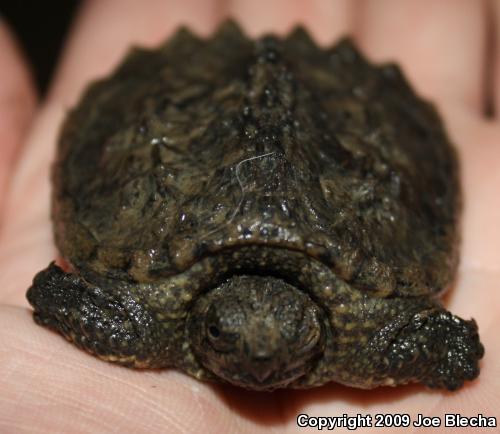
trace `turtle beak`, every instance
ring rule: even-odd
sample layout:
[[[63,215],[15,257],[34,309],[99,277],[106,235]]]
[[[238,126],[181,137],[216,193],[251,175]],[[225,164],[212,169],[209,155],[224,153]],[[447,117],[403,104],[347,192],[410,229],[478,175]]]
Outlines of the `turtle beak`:
[[[252,377],[259,383],[264,383],[275,371],[275,365],[273,361],[259,361],[255,360],[247,366],[247,370]]]
[[[279,364],[277,358],[277,352],[279,345],[279,338],[276,334],[275,329],[264,324],[260,323],[254,325],[253,329],[248,339],[244,341],[244,369],[259,383],[263,383],[272,376],[277,369]]]

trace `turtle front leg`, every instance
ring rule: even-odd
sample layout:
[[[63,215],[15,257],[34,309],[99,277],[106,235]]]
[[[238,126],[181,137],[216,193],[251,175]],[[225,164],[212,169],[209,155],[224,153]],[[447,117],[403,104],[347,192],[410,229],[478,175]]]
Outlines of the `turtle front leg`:
[[[146,310],[137,298],[127,293],[126,286],[108,291],[103,286],[94,285],[77,275],[65,272],[52,262],[48,268],[38,273],[27,293],[28,300],[34,308],[34,318],[37,323],[55,330],[80,347],[104,360],[140,368],[150,367],[152,368],[168,366],[172,364],[167,350],[169,346],[166,340],[168,334],[162,333],[162,327],[152,314]]]
[[[466,321],[445,310],[435,301],[425,298],[385,298],[366,297],[347,308],[349,318],[333,321],[341,326],[336,328],[338,347],[336,354],[343,354],[338,360],[332,359],[337,371],[334,375],[337,381],[363,388],[370,388],[382,385],[394,385],[412,382],[420,382],[430,387],[454,390],[462,386],[465,380],[472,380],[479,375],[479,360],[483,357],[484,349],[479,339],[477,326],[474,320]]]
[[[368,389],[386,385],[392,386],[413,382],[420,382],[430,387],[454,390],[462,386],[465,380],[472,380],[479,375],[479,360],[483,357],[484,349],[479,339],[476,322],[463,320],[447,311],[435,300],[428,297],[376,297],[353,289],[345,290],[340,286],[338,291],[333,293],[327,310],[331,331],[327,336],[324,354],[310,372],[296,383],[296,388],[307,388],[323,384],[328,381],[334,381],[350,386]]]
[[[432,388],[444,388],[450,390],[455,390],[462,386],[465,380],[474,380],[479,374],[479,360],[484,356],[484,348],[479,339],[477,324],[473,319],[468,321],[462,319],[443,309],[434,309],[421,312],[413,316],[410,322],[401,329],[389,346],[382,351],[385,355],[380,369],[386,370],[389,378],[400,379],[412,378]]]

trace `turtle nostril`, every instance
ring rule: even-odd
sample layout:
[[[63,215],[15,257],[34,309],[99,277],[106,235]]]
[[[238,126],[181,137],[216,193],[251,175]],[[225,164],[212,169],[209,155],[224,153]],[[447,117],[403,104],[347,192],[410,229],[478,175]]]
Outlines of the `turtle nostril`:
[[[275,352],[268,348],[251,349],[247,347],[249,352],[244,363],[246,370],[258,383],[262,383],[270,377],[276,370]]]
[[[273,355],[270,351],[261,350],[256,352],[252,355],[252,359],[258,362],[264,362],[269,361],[272,359]]]

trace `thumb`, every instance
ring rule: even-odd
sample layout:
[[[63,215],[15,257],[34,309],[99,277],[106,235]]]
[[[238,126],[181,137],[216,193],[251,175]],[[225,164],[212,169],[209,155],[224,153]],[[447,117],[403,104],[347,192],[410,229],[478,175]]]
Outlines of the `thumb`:
[[[36,103],[36,94],[30,73],[13,35],[5,22],[0,19],[0,228],[2,223],[4,203],[8,188],[9,182],[18,152],[31,122]]]

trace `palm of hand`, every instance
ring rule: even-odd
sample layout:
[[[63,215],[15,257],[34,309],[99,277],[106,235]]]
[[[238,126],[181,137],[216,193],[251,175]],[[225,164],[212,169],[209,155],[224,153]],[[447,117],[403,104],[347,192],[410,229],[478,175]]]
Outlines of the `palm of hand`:
[[[138,372],[104,363],[79,351],[56,335],[34,325],[24,295],[33,275],[55,256],[48,213],[49,167],[58,126],[68,105],[74,104],[78,93],[89,78],[104,73],[119,59],[131,40],[154,44],[163,38],[166,27],[172,29],[180,18],[190,17],[194,27],[206,33],[215,25],[220,12],[211,2],[188,1],[174,10],[170,5],[152,3],[149,10],[135,10],[134,2],[122,2],[120,12],[112,0],[104,6],[92,2],[83,10],[48,98],[34,113],[33,95],[26,72],[9,43],[6,30],[0,26],[1,63],[6,66],[0,75],[0,121],[0,145],[4,153],[0,164],[0,307],[0,363],[3,373],[0,379],[0,432],[26,432],[37,428],[43,432],[192,432],[257,432],[272,429],[278,432],[293,431],[298,413],[318,415],[401,413],[441,416],[445,413],[498,415],[500,400],[500,346],[494,336],[495,329],[500,327],[496,307],[500,302],[500,292],[496,289],[500,276],[498,249],[500,234],[496,226],[500,213],[496,195],[500,187],[500,125],[497,120],[485,121],[480,114],[482,43],[479,30],[483,24],[479,3],[467,2],[452,12],[444,6],[434,10],[432,18],[426,15],[429,11],[416,3],[402,7],[390,0],[387,7],[378,2],[380,12],[368,1],[355,8],[344,0],[324,8],[326,3],[296,1],[268,6],[264,17],[259,2],[232,2],[232,13],[254,32],[264,29],[284,30],[301,15],[321,41],[327,41],[346,31],[354,33],[369,54],[389,55],[401,61],[419,90],[436,100],[461,155],[466,205],[463,224],[462,262],[456,288],[447,297],[447,308],[465,318],[476,317],[486,351],[481,377],[458,393],[431,391],[417,385],[394,389],[384,388],[366,392],[333,385],[310,391],[280,391],[273,394],[255,394],[228,387],[203,384],[175,372]],[[407,37],[391,42],[394,33],[419,20],[428,24],[428,32],[421,31],[421,39]],[[357,28],[350,27],[348,17],[357,17]],[[22,142],[24,146],[15,160],[14,151]],[[423,34],[432,34],[435,40],[426,42]],[[148,20],[148,30],[139,25],[141,20]],[[114,26],[111,31],[106,24],[113,21]]]

